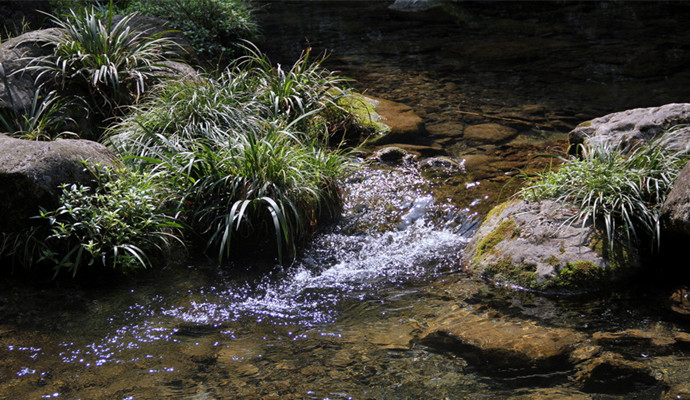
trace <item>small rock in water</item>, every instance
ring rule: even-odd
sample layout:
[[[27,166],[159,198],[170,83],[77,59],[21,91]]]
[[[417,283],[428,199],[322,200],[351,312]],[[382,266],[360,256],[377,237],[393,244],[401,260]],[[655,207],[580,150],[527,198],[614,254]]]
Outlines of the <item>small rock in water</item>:
[[[576,383],[584,392],[611,393],[626,393],[635,390],[638,385],[655,385],[658,381],[651,375],[651,371],[643,362],[628,360],[618,354],[609,352],[604,352],[601,356],[587,361],[578,366],[579,371],[575,374],[574,379]]]
[[[383,163],[396,165],[400,164],[410,157],[409,153],[402,149],[398,147],[392,146],[388,146],[390,147],[385,147],[377,151],[374,156],[377,160]]]

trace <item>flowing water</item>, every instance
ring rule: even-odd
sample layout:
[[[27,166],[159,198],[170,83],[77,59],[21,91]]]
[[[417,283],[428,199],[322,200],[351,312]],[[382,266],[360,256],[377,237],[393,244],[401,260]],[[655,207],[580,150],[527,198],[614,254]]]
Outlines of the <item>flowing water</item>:
[[[631,341],[616,351],[628,360],[645,364],[656,381],[624,386],[611,381],[595,387],[577,387],[573,366],[542,374],[496,371],[450,351],[429,346],[419,340],[433,319],[459,309],[498,320],[532,321],[547,327],[571,329],[587,335],[628,330],[650,332],[656,341],[689,331],[688,320],[670,311],[661,300],[663,293],[647,285],[585,298],[549,297],[497,287],[466,275],[462,268],[462,249],[486,209],[512,193],[519,184],[516,171],[529,168],[531,155],[563,148],[567,131],[583,120],[621,109],[684,101],[687,89],[690,37],[681,29],[689,11],[682,3],[460,3],[451,8],[411,13],[388,9],[389,2],[265,3],[260,13],[269,40],[263,46],[276,61],[289,63],[307,42],[316,49],[333,49],[327,65],[357,79],[355,87],[374,95],[406,103],[423,116],[428,132],[411,142],[466,160],[467,174],[454,171],[421,172],[416,159],[392,167],[361,156],[361,168],[345,182],[348,195],[342,220],[321,230],[294,265],[282,266],[248,257],[220,267],[205,259],[188,260],[123,280],[88,286],[69,281],[33,283],[3,277],[0,289],[0,399],[347,399],[410,399],[551,398],[640,399],[659,398],[671,385],[681,396],[684,383],[690,382],[688,348]],[[519,134],[499,142],[468,143],[462,136],[467,126],[493,122],[515,129]]]

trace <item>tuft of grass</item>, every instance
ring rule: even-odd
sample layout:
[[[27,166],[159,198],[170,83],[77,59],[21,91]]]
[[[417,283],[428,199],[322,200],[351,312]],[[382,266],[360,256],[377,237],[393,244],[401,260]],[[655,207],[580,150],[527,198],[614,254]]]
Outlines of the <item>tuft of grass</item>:
[[[182,226],[166,212],[172,194],[161,183],[160,174],[136,172],[126,169],[95,168],[99,183],[94,187],[83,185],[63,185],[59,208],[53,211],[42,210],[39,218],[49,221],[50,234],[41,244],[41,259],[55,263],[55,275],[65,268],[75,274],[81,268],[95,266],[109,266],[124,273],[151,266],[153,254],[163,255],[167,253],[174,242],[182,243],[180,238]]]
[[[10,107],[0,109],[0,129],[14,137],[32,140],[50,140],[61,137],[75,137],[75,133],[66,131],[67,125],[74,122],[70,116],[76,108],[83,110],[85,106],[80,106],[78,100],[70,100],[59,96],[53,91],[42,95],[40,88],[35,91],[30,108],[21,112],[14,111],[16,107],[7,76],[0,62],[0,78],[3,82]]]
[[[262,116],[265,115],[264,107],[253,99],[255,94],[246,87],[246,77],[242,75],[225,74],[216,79],[206,77],[190,78],[167,82],[154,88],[150,96],[140,105],[132,108],[130,113],[107,132],[111,144],[123,154],[164,159],[177,152],[187,150],[201,141],[211,147],[227,144],[234,132],[255,131],[262,129],[260,125],[266,123]]]
[[[578,207],[579,213],[568,221],[568,223],[580,222],[583,226],[591,223],[595,228],[602,228],[611,250],[619,234],[631,243],[642,235],[651,239],[656,246],[660,246],[660,209],[678,174],[689,158],[685,152],[672,152],[665,149],[662,142],[657,141],[639,147],[627,153],[609,143],[590,148],[581,146],[581,158],[565,159],[557,171],[549,171],[532,178],[526,187],[521,190],[520,195],[527,201],[547,199],[570,203]]]
[[[238,60],[236,68],[247,73],[255,89],[256,100],[265,106],[268,113],[267,118],[277,119],[313,136],[319,136],[326,141],[346,126],[355,122],[355,116],[339,103],[348,93],[346,85],[349,80],[323,68],[322,64],[327,58],[326,53],[314,59],[311,58],[311,49],[306,49],[290,68],[284,68],[279,64],[274,66],[267,56],[248,43],[245,47],[246,55]]]
[[[131,155],[130,161],[145,168],[154,167],[167,174],[171,187],[177,188],[181,199],[178,210],[197,235],[205,239],[207,249],[216,252],[221,260],[231,257],[233,243],[272,237],[279,257],[294,255],[296,250],[314,230],[317,222],[338,215],[342,205],[341,194],[337,183],[347,169],[348,163],[340,152],[328,149],[322,134],[300,131],[299,126],[305,127],[327,109],[321,97],[326,95],[323,78],[315,66],[292,68],[293,72],[306,69],[313,71],[306,75],[292,74],[300,80],[318,79],[317,83],[286,84],[295,91],[286,97],[276,94],[275,81],[287,78],[256,51],[216,78],[202,77],[171,82],[156,88],[149,97],[109,131],[111,146],[122,154]],[[316,92],[307,94],[307,86]]]
[[[60,137],[73,137],[77,134],[70,132],[64,130],[66,124],[71,121],[68,110],[69,100],[58,97],[55,92],[51,92],[44,96],[40,95],[40,91],[36,91],[30,109],[22,113],[18,113],[10,108],[0,110],[0,129],[14,137],[32,140],[51,140]]]
[[[186,188],[182,196],[181,209],[186,208],[187,220],[207,242],[207,249],[215,249],[221,261],[231,256],[233,240],[242,242],[273,237],[279,259],[294,255],[297,249],[314,231],[318,222],[338,215],[342,207],[341,194],[337,182],[344,172],[347,164],[343,156],[336,152],[320,149],[316,143],[303,144],[294,135],[274,128],[259,136],[249,131],[233,137],[227,145],[213,149],[202,144],[187,152],[179,153],[169,162],[172,168],[184,182],[180,186]]]
[[[34,59],[26,69],[38,71],[37,80],[43,82],[49,82],[62,89],[66,89],[88,99],[88,104],[103,118],[114,116],[120,106],[128,105],[138,100],[149,84],[170,70],[162,63],[172,56],[171,49],[176,45],[171,39],[158,35],[150,36],[130,28],[129,24],[135,14],[128,15],[116,22],[113,19],[113,8],[110,7],[104,18],[95,8],[89,8],[79,12],[72,10],[62,17],[51,16],[52,21],[60,30],[46,32],[41,35],[40,40],[53,48],[52,54]]]
[[[337,116],[325,115],[330,109],[326,101],[339,79],[330,80],[331,73],[320,71],[304,57],[286,73],[279,67],[273,67],[264,56],[250,48],[250,54],[216,78],[208,77],[190,78],[160,85],[128,115],[108,131],[110,145],[120,154],[129,156],[129,162],[141,168],[154,168],[167,176],[169,186],[177,189],[179,197],[178,213],[197,236],[205,241],[207,250],[216,253],[221,261],[230,257],[237,248],[236,243],[259,242],[271,238],[280,259],[295,254],[298,247],[313,233],[318,222],[338,215],[343,206],[338,181],[348,169],[349,164],[341,152],[328,148],[327,132],[318,118],[330,118],[337,122]]]

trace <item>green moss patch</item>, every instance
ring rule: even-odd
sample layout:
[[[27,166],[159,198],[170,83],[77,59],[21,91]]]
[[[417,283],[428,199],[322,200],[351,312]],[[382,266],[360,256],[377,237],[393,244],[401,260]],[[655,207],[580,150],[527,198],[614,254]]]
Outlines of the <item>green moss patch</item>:
[[[516,226],[514,219],[506,219],[499,224],[493,231],[480,240],[476,247],[475,255],[473,259],[475,262],[484,255],[489,252],[499,243],[508,238],[514,237],[518,237],[520,233]]]
[[[351,92],[339,98],[337,104],[355,116],[358,122],[365,131],[365,133],[370,135],[386,133],[390,131],[390,128],[386,125],[380,122],[381,117],[376,111],[372,100],[359,93]]]
[[[508,206],[517,202],[517,200],[513,200],[511,201],[507,201],[497,205],[488,212],[485,218],[486,222],[487,221],[491,219],[496,216],[500,215]]]
[[[600,267],[589,261],[576,261],[574,262],[568,262],[565,267],[560,269],[551,281],[549,286],[553,287],[570,288],[588,288],[600,286],[602,282],[608,279],[608,271]]]
[[[609,264],[609,268],[613,271],[618,271],[627,268],[629,265],[634,264],[634,257],[629,248],[620,243],[615,243],[612,251],[607,239],[600,237],[595,237],[589,242],[588,247],[595,251],[599,256],[607,260]]]
[[[514,284],[526,288],[533,288],[537,286],[537,281],[536,264],[528,263],[520,263],[516,264],[507,259],[502,259],[489,265],[482,271],[482,275],[497,282]]]

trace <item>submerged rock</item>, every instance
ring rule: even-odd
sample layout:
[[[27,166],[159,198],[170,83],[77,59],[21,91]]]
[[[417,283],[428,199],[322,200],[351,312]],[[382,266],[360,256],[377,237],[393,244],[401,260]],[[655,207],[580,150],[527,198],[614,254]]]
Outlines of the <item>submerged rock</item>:
[[[690,290],[687,286],[683,286],[674,290],[669,297],[669,306],[672,311],[679,314],[683,315],[690,316]],[[690,340],[687,341],[690,343]]]
[[[450,157],[442,156],[427,158],[419,163],[419,167],[424,170],[442,171],[450,173],[457,172],[466,172],[465,163],[465,159],[455,159]]]
[[[657,382],[653,375],[653,371],[645,364],[641,362],[626,359],[619,354],[608,352],[604,352],[600,356],[586,361],[578,366],[578,371],[574,377],[576,383],[584,392],[609,393],[625,393],[633,391],[636,386],[645,386],[657,384]]]
[[[498,143],[512,138],[516,136],[518,132],[514,129],[509,127],[494,123],[487,123],[485,124],[473,125],[465,128],[464,135],[465,140],[476,143]]]
[[[586,339],[585,335],[570,329],[550,328],[541,326],[531,322],[497,318],[486,315],[475,314],[466,309],[459,309],[437,319],[428,322],[429,327],[421,337],[420,342],[425,345],[455,352],[481,368],[490,369],[494,373],[515,374],[519,369],[522,374],[525,369],[533,371],[562,370],[570,365],[569,355],[575,347]]]
[[[579,125],[569,133],[570,146],[575,146],[579,144],[590,145],[606,143],[619,144],[626,149],[641,143],[645,143],[660,137],[663,135],[667,141],[666,147],[675,151],[687,150],[690,145],[690,127],[682,127],[670,133],[665,133],[672,128],[690,122],[690,103],[673,103],[658,107],[640,108],[613,113],[584,122]]]
[[[382,132],[367,139],[367,143],[375,145],[402,142],[411,140],[424,133],[425,129],[422,118],[415,113],[411,107],[403,104],[379,98],[367,97],[378,115],[372,118],[389,127],[389,130]]]
[[[608,251],[608,246],[602,236],[589,225],[583,226],[576,222],[570,223],[572,217],[578,214],[574,207],[552,201],[527,202],[514,200],[501,204],[492,210],[465,249],[466,263],[473,272],[502,284],[506,284],[535,290],[564,292],[596,290],[608,285],[610,281],[626,276],[640,265],[639,256],[634,249],[616,245],[613,253]]]
[[[382,148],[378,150],[373,154],[373,158],[382,163],[393,165],[398,165],[410,160],[413,158],[413,154],[411,154],[404,150],[396,146],[388,146]]]
[[[536,389],[531,389],[528,394],[514,396],[512,400],[561,400],[565,399],[572,400],[591,400],[592,396],[570,388],[538,388]]]
[[[17,232],[30,225],[30,218],[39,214],[39,206],[49,209],[56,208],[61,191],[59,185],[65,184],[83,183],[87,184],[93,182],[93,174],[85,168],[83,161],[87,161],[91,165],[98,164],[113,165],[117,164],[115,155],[102,144],[85,140],[61,140],[49,142],[30,141],[12,138],[0,133],[0,232]]]

